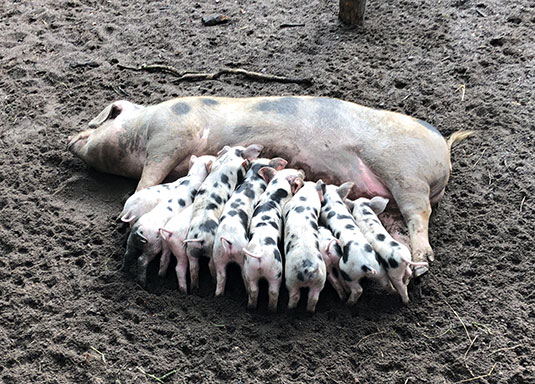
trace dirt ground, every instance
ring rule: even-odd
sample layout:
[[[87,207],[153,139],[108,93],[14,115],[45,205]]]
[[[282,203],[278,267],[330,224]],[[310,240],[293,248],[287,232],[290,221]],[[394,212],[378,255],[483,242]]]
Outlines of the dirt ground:
[[[150,382],[297,383],[526,383],[535,382],[535,255],[533,250],[534,194],[535,4],[528,0],[504,3],[496,0],[388,1],[369,0],[364,28],[349,31],[337,21],[337,1],[182,1],[6,0],[0,6],[0,381],[6,383],[141,383]],[[430,226],[430,241],[437,255],[429,273],[409,290],[412,300],[407,306],[368,282],[357,306],[348,309],[329,286],[322,293],[315,316],[306,316],[303,303],[295,313],[286,311],[287,293],[282,293],[278,314],[269,314],[265,292],[258,311],[246,311],[246,294],[235,269],[224,298],[214,299],[209,276],[204,272],[200,295],[180,296],[172,273],[162,280],[151,267],[147,291],[137,285],[133,276],[117,273],[123,257],[126,228],[114,222],[126,195],[134,190],[136,181],[95,172],[66,150],[66,137],[80,131],[110,102],[119,98],[150,105],[177,96],[202,95],[241,96],[294,94],[331,96],[373,107],[400,111],[432,123],[446,136],[460,129],[472,129],[478,134],[457,146],[452,156],[453,172],[444,197],[434,210]],[[313,86],[254,81],[230,75],[214,81],[176,83],[171,75],[119,69],[118,64],[134,66],[152,62],[170,64],[181,70],[215,70],[228,67],[314,79]],[[201,16],[222,12],[232,19],[227,25],[203,27]],[[305,23],[303,27],[279,28],[283,23]]]

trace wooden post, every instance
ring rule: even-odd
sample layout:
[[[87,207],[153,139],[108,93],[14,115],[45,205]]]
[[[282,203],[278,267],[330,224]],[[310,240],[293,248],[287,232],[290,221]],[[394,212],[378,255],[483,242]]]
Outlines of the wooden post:
[[[339,0],[339,19],[344,23],[352,27],[356,25],[362,26],[364,18],[365,10],[366,0]]]

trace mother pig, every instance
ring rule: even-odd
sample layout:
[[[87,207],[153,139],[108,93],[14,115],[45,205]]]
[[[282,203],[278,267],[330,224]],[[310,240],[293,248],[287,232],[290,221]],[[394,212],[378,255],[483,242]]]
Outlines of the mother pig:
[[[456,132],[447,142],[436,128],[424,122],[399,113],[372,109],[335,98],[292,96],[285,97],[228,98],[208,97],[189,97],[173,99],[153,106],[146,107],[125,101],[117,101],[106,107],[89,125],[90,129],[69,138],[68,148],[88,164],[100,171],[140,179],[137,190],[160,183],[169,175],[174,178],[186,173],[190,155],[216,154],[224,145],[235,146],[256,143],[264,146],[263,157],[281,157],[289,160],[288,167],[304,169],[309,179],[322,179],[328,184],[338,184],[348,181],[354,182],[355,186],[350,196],[354,198],[382,196],[395,201],[408,226],[414,261],[433,260],[434,256],[428,240],[428,224],[432,204],[442,196],[450,174],[450,150],[453,143],[467,136],[469,132]],[[416,276],[427,271],[424,267],[416,271]]]

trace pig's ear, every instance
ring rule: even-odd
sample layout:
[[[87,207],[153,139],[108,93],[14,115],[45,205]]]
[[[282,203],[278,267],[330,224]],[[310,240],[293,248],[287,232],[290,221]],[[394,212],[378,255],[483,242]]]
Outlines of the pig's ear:
[[[334,238],[329,242],[329,243],[327,247],[327,252],[329,255],[333,255],[333,254],[341,258],[343,256],[341,247],[340,246],[340,242],[338,239]]]
[[[258,175],[263,178],[267,185],[268,185],[275,176],[277,172],[276,170],[270,167],[263,167],[258,171]]]
[[[303,181],[305,180],[305,171],[303,169],[299,169],[298,171]]]
[[[303,187],[304,183],[303,179],[298,177],[299,178],[295,178],[291,183],[291,190],[293,195],[294,195]]]
[[[374,214],[379,214],[383,212],[385,209],[389,201],[389,199],[383,197],[377,196],[370,200],[369,207],[376,213]]]
[[[189,163],[189,168],[190,170],[192,166],[195,161],[196,161],[197,157],[196,155],[191,155]]]
[[[346,207],[352,212],[353,212],[353,209],[355,205],[355,201],[351,201],[353,200],[346,199],[345,202]]]
[[[285,168],[288,162],[285,159],[277,157],[270,160],[269,165],[271,167],[277,170],[277,171],[281,170]]]
[[[209,174],[211,172],[212,164],[213,166],[213,161],[212,160],[208,161],[205,165],[206,170]]]
[[[122,107],[119,102],[114,102],[106,107],[99,115],[88,123],[90,128],[96,128],[103,124],[106,121],[110,119],[114,119],[122,112]]]
[[[231,148],[230,146],[224,146],[217,154],[217,156],[218,158],[228,152]]]
[[[316,182],[316,189],[317,191],[321,202],[323,203],[324,199],[325,192],[326,190],[326,186],[324,182],[321,179]]]
[[[342,185],[338,187],[337,192],[344,202],[345,200],[349,194],[354,184],[353,182],[345,182],[347,183],[343,183]]]
[[[254,144],[249,146],[243,151],[242,156],[245,160],[251,161],[255,160],[260,154],[263,149],[263,146],[258,144]]]

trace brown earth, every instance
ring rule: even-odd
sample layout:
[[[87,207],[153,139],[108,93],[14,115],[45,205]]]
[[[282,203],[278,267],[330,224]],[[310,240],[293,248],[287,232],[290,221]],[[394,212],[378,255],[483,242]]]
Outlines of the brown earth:
[[[163,382],[281,383],[294,382],[347,383],[524,383],[535,382],[535,260],[533,241],[535,50],[534,40],[535,3],[525,0],[369,1],[364,28],[349,31],[338,23],[336,1],[179,1],[7,0],[0,4],[0,254],[0,381],[7,383],[144,383],[170,372]],[[125,196],[133,190],[137,182],[95,172],[66,151],[66,137],[79,131],[109,102],[122,98],[148,105],[177,96],[198,95],[246,96],[291,94],[337,97],[369,106],[403,112],[435,124],[445,136],[460,129],[474,129],[478,135],[458,145],[453,154],[453,174],[445,195],[432,215],[430,237],[437,256],[429,273],[409,290],[413,301],[407,306],[370,283],[355,308],[344,307],[330,287],[323,291],[316,315],[306,316],[303,303],[295,313],[286,311],[287,295],[283,291],[278,314],[267,313],[265,293],[258,311],[245,310],[246,295],[235,270],[224,299],[212,298],[209,275],[203,274],[201,295],[180,296],[172,272],[162,281],[151,267],[148,290],[143,290],[132,276],[116,273],[123,256],[126,229],[114,222]],[[116,64],[137,65],[156,62],[170,64],[182,70],[214,70],[228,66],[281,75],[315,78],[312,86],[253,81],[230,75],[215,81],[175,83],[171,75],[123,70]],[[201,16],[221,12],[232,18],[227,25],[204,27]],[[282,23],[305,23],[305,27],[279,28]]]

